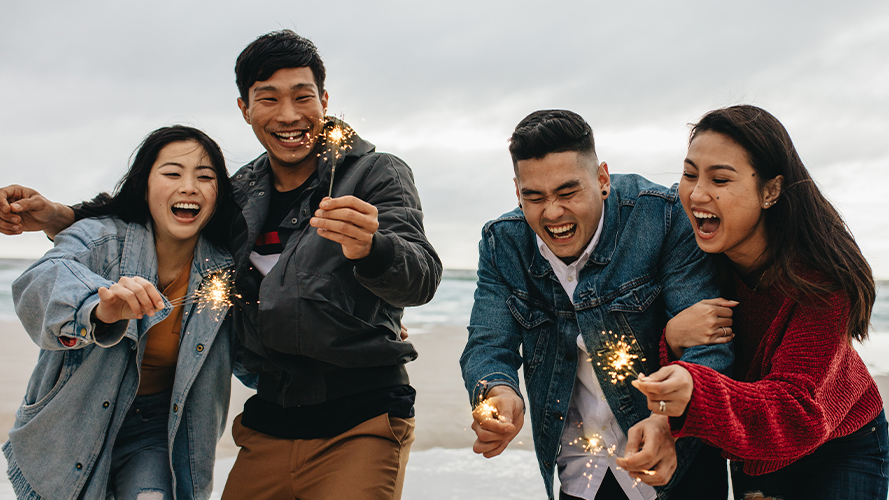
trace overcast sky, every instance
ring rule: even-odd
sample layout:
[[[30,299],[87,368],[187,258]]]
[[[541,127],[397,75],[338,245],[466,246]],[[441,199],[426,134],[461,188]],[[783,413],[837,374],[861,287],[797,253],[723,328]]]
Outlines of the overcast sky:
[[[5,102],[0,111],[0,184],[19,183],[37,188],[52,199],[72,203],[112,188],[126,169],[129,156],[149,130],[179,122],[203,128],[224,147],[231,172],[263,151],[237,109],[233,67],[238,53],[259,34],[288,27],[315,41],[328,68],[329,112],[344,115],[362,137],[405,159],[414,171],[424,206],[427,231],[447,267],[474,268],[481,225],[516,205],[506,140],[517,122],[532,110],[563,107],[583,114],[594,130],[599,154],[613,173],[637,172],[665,185],[678,182],[689,126],[709,109],[748,102],[771,111],[784,123],[815,179],[844,215],[879,278],[889,278],[889,16],[889,3],[884,1],[778,2],[771,1],[483,2],[331,2],[185,2],[17,2],[3,0],[0,28],[0,86]],[[44,237],[0,237],[0,256],[38,256],[49,247]]]

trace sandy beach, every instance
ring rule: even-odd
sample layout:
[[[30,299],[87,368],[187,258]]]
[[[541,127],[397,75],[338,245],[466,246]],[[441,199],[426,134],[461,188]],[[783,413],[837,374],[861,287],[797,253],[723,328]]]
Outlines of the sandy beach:
[[[460,499],[498,497],[506,499],[540,498],[543,492],[534,457],[530,426],[528,422],[504,455],[493,460],[486,460],[470,453],[475,434],[469,428],[471,421],[468,398],[463,387],[458,361],[466,338],[465,328],[438,327],[409,336],[420,354],[418,360],[408,365],[412,384],[417,389],[416,416],[416,439],[413,449],[404,498],[431,498],[429,488],[449,491],[434,498]],[[0,438],[5,442],[37,355],[38,350],[17,322],[0,321],[0,338],[4,347],[0,352]],[[216,483],[213,498],[217,498],[237,451],[228,431],[218,445]],[[233,418],[241,411],[244,401],[253,393],[235,380],[229,415],[229,429]],[[889,401],[889,375],[875,376],[884,401]],[[0,500],[12,499],[8,483],[3,473],[0,477]]]
[[[411,335],[409,340],[415,344],[420,354],[419,359],[409,365],[411,381],[418,393],[416,408],[416,440],[412,450],[424,450],[437,447],[446,448],[470,448],[474,440],[474,434],[469,427],[471,420],[468,397],[463,387],[458,361],[466,338],[465,329],[453,327],[441,327],[436,332]],[[4,347],[0,352],[0,440],[5,441],[35,362],[38,350],[18,322],[0,321],[0,338]],[[236,380],[232,384],[233,390],[229,416],[230,421],[241,411],[244,401],[253,394]],[[219,458],[232,457],[238,452],[228,432],[218,445]],[[532,450],[530,424],[524,428],[511,448]]]
[[[413,451],[425,450],[437,447],[446,448],[471,448],[475,436],[469,427],[471,421],[468,398],[463,385],[458,362],[466,336],[465,329],[456,327],[438,327],[435,331],[414,334],[408,339],[415,344],[420,356],[408,366],[412,384],[417,390],[416,415],[416,438]],[[8,430],[14,422],[14,414],[19,405],[38,353],[37,349],[18,322],[2,321],[0,327],[3,348],[0,352],[0,439],[6,440]],[[233,389],[229,420],[241,412],[244,401],[253,393],[236,381],[232,384]],[[509,448],[532,450],[530,425],[527,421],[519,436]],[[218,449],[219,458],[233,457],[237,450],[228,432],[220,442]],[[885,403],[889,399],[889,375],[875,376]]]

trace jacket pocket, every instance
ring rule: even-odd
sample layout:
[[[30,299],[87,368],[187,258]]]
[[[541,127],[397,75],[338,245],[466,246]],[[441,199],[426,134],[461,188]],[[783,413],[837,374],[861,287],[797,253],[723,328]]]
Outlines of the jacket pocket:
[[[42,350],[36,367],[29,382],[26,395],[23,403],[16,413],[16,418],[23,423],[28,422],[50,403],[64,387],[74,370],[71,358],[80,355],[80,351],[48,351]]]
[[[548,343],[555,325],[550,316],[540,303],[535,302],[529,298],[524,298],[514,294],[507,299],[507,306],[516,321],[522,328],[522,352],[526,383],[530,381],[537,367],[545,359]]]

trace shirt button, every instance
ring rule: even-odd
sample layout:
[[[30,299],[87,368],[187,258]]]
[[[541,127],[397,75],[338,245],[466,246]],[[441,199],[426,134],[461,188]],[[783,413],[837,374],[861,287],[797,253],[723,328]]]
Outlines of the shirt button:
[[[178,412],[178,404],[174,404],[173,407],[173,412],[176,413]]]
[[[197,352],[202,352],[204,350],[204,346],[202,344],[198,344],[196,347]]]
[[[603,431],[607,431],[608,430],[608,426],[602,426],[601,430]]]
[[[567,279],[570,283],[571,282],[573,281],[573,277],[572,276],[568,276]]]
[[[291,221],[292,224],[296,224],[298,221],[298,219],[296,218],[292,218]]]
[[[604,401],[607,401],[607,398],[604,394],[599,397]]]
[[[87,332],[86,328],[82,328],[80,334],[81,332],[81,336],[86,337],[87,333]]]

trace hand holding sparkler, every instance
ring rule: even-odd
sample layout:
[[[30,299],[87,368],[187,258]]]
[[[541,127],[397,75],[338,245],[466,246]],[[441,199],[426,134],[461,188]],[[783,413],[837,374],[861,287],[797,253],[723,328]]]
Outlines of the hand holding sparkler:
[[[140,277],[122,277],[118,282],[107,288],[102,286],[98,291],[99,303],[93,311],[93,316],[100,321],[107,324],[111,324],[121,320],[136,319],[141,319],[145,313],[151,316],[165,307],[163,298],[154,285]]]
[[[378,211],[376,207],[353,196],[344,196],[337,198],[331,198],[325,197],[320,203],[319,209],[315,212],[315,216],[310,221],[310,225],[318,229],[318,235],[341,244],[343,252],[345,257],[353,260],[365,257],[370,253],[372,247],[374,234],[379,230]]]
[[[473,446],[473,451],[487,458],[491,458],[500,454],[522,429],[524,418],[524,404],[521,398],[509,386],[501,385],[492,388],[487,392],[487,397],[474,408],[472,429],[476,432],[477,438]]]
[[[628,472],[630,476],[637,480],[653,486],[666,484],[676,469],[677,463],[675,448],[675,440],[672,435],[668,419],[660,415],[653,415],[630,428],[627,435],[628,441],[624,457],[616,459],[616,463]]]
[[[672,364],[664,367],[648,377],[641,376],[631,384],[648,398],[648,407],[652,412],[673,417],[678,417],[684,414],[690,401],[694,388],[693,378],[687,369],[678,364]]]

